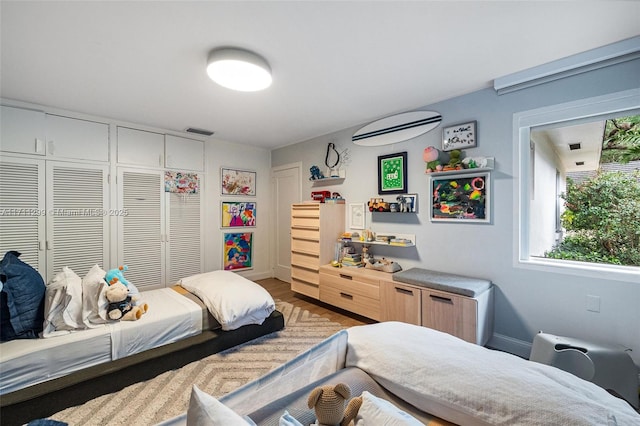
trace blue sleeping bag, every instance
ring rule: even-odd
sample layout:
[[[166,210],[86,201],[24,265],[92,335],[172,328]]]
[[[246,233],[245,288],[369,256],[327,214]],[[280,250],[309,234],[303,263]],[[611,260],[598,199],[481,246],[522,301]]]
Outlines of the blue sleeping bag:
[[[19,259],[20,253],[15,251],[8,251],[0,262],[0,279],[2,283],[0,295],[0,341],[6,341],[16,339],[38,338],[39,333],[43,331],[45,284],[39,273],[29,265]]]

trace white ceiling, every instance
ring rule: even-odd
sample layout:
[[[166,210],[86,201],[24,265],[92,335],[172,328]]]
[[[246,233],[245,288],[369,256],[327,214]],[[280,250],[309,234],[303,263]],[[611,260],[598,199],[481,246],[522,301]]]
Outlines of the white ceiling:
[[[291,144],[490,86],[494,78],[637,35],[640,28],[640,2],[618,1],[287,1],[83,1],[1,1],[1,30],[0,97],[178,131],[193,127],[213,130],[217,139],[269,148]],[[250,49],[266,58],[273,69],[274,84],[267,90],[253,93],[232,92],[209,81],[205,71],[207,54],[211,48],[230,45]]]
[[[599,169],[605,126],[605,120],[600,120],[582,124],[570,125],[562,125],[551,128],[547,128],[540,130],[532,129],[531,139],[536,140],[541,140],[551,144],[552,148],[562,163],[562,167],[565,172],[588,171]],[[579,144],[579,148],[571,150],[570,144]],[[579,165],[580,161],[585,164]]]

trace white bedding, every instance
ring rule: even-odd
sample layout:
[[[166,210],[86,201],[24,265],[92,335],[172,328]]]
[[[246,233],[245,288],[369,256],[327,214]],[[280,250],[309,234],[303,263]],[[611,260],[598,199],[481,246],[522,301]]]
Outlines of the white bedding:
[[[66,375],[72,372],[97,365],[111,360],[111,337],[109,328],[103,327],[70,333],[50,338],[32,339],[21,339],[0,343],[0,394],[16,391],[22,388]]]
[[[149,306],[149,310],[139,321],[124,321],[111,323],[95,328],[72,332],[49,338],[14,340],[0,344],[0,394],[4,394],[90,367],[183,339],[200,333],[202,329],[202,307],[171,289],[165,288],[142,292],[142,297]]]
[[[121,321],[108,324],[112,338],[112,359],[114,360],[133,354],[174,342],[198,334],[202,331],[202,309],[199,305],[169,288],[163,288],[142,292],[142,298],[148,305],[150,310],[137,321]]]
[[[623,400],[613,397],[600,387],[559,369],[468,343],[450,335],[427,328],[394,322],[387,322],[372,325],[349,328],[346,367],[355,366],[370,374],[381,385],[401,398],[420,409],[457,424],[475,425],[640,425],[640,416]]]
[[[421,410],[454,423],[466,426],[485,425],[545,425],[591,426],[596,425],[640,426],[640,416],[626,402],[611,395],[596,385],[559,369],[465,342],[453,336],[423,327],[397,322],[386,322],[354,327],[339,332],[269,373],[220,398],[220,402],[241,415],[246,415],[342,368],[355,366],[365,371],[386,389]],[[186,413],[158,424],[162,426],[186,426]]]
[[[217,270],[180,279],[180,285],[190,292],[198,296],[205,304],[210,312],[221,325],[223,330],[233,330],[245,325],[254,324],[261,325],[264,321],[275,309],[275,302],[269,293],[261,286],[231,271]]]

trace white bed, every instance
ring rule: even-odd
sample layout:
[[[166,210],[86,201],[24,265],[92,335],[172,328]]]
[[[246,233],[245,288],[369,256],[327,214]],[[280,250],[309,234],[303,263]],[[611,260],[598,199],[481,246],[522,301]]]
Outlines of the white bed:
[[[232,331],[246,325],[263,323],[275,310],[275,302],[264,288],[243,277],[228,271],[214,271],[183,278],[179,286],[141,292],[141,298],[150,308],[138,321],[118,321],[95,325],[91,328],[74,331],[55,331],[47,338],[16,340],[0,343],[0,396],[98,365],[157,348],[201,334],[203,330],[221,329],[227,331]],[[65,268],[64,274],[68,282],[73,282],[67,278],[74,272]],[[74,285],[80,285],[78,276]]]
[[[144,299],[151,308],[140,320],[105,324],[101,327],[74,332],[50,338],[5,341],[0,346],[0,395],[52,379],[64,376],[70,373],[183,339],[202,332],[202,307],[186,297],[169,288],[143,292]]]

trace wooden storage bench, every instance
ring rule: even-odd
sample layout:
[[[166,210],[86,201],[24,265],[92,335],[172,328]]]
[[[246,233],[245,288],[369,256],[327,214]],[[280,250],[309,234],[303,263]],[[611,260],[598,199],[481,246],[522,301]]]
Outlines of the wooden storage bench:
[[[469,277],[417,268],[412,268],[393,274],[390,279],[381,281],[381,320],[394,320],[417,324],[449,333],[472,343],[483,345],[489,340],[493,331],[493,286],[490,280]]]

